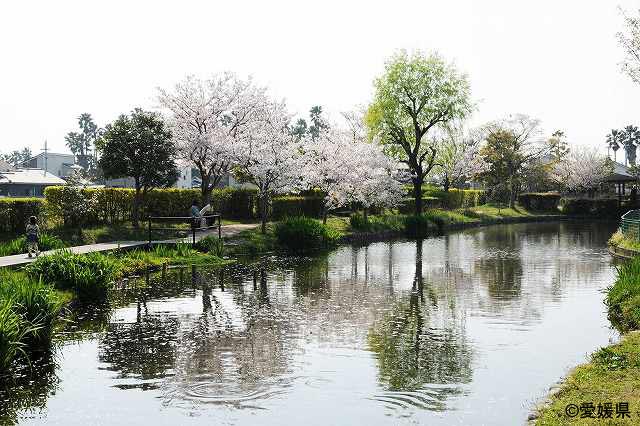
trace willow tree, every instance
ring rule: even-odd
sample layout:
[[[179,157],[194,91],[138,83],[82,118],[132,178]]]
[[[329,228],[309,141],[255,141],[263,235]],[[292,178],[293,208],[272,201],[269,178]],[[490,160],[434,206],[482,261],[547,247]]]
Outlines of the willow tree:
[[[418,51],[410,55],[404,50],[393,56],[386,65],[384,74],[375,80],[375,96],[367,112],[366,121],[371,137],[378,139],[385,147],[386,153],[408,166],[411,176],[415,201],[415,214],[421,214],[423,205],[422,186],[426,177],[435,165],[438,151],[438,142],[430,138],[429,131],[456,119],[462,119],[469,115],[472,109],[469,83],[466,75],[459,73],[453,65],[447,63],[436,53],[426,56]]]

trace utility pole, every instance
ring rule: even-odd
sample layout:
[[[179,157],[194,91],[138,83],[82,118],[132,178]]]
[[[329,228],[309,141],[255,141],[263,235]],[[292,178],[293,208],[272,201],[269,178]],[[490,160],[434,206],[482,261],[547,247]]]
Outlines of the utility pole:
[[[48,149],[47,146],[47,141],[45,138],[44,147],[44,148],[40,150],[44,152],[44,171],[43,175],[46,176],[47,170]]]

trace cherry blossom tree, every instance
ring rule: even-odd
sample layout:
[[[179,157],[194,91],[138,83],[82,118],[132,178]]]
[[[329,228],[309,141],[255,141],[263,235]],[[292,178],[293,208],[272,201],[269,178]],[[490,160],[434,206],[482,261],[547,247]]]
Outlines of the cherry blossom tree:
[[[347,125],[345,129],[333,124],[314,138],[305,138],[303,145],[305,156],[305,183],[308,187],[316,189],[325,195],[323,209],[323,223],[326,223],[327,211],[354,203],[362,205],[366,210],[373,206],[385,207],[397,205],[403,194],[401,183],[395,178],[398,165],[384,154],[380,145],[366,142],[366,131],[362,120],[363,112],[343,113]]]
[[[568,191],[573,192],[591,192],[597,188],[612,171],[610,161],[606,161],[608,157],[602,154],[595,147],[579,146],[575,146],[570,148],[569,152],[564,159],[556,164],[552,174],[555,181]]]
[[[437,137],[440,140],[434,144],[439,145],[434,172],[438,177],[445,191],[448,191],[451,186],[455,187],[465,183],[466,180],[482,173],[488,170],[488,165],[480,153],[483,137],[482,132],[475,130],[469,131],[465,131],[460,123],[443,129]]]
[[[245,180],[254,184],[258,188],[260,203],[261,229],[262,233],[266,233],[266,225],[271,198],[276,194],[298,192],[303,186],[304,158],[300,143],[297,142],[297,138],[290,130],[289,125],[291,118],[284,102],[275,102],[266,99],[261,106],[256,105],[255,114],[250,125],[237,141],[236,160],[237,167],[236,172]]]
[[[203,80],[190,76],[177,84],[172,91],[159,88],[158,100],[161,106],[170,112],[169,121],[179,156],[184,161],[193,163],[200,173],[201,179],[202,200],[204,204],[209,203],[212,191],[230,170],[236,157],[236,145],[258,114],[258,108],[264,104],[264,89],[254,85],[251,80],[241,80],[235,75],[229,72]]]

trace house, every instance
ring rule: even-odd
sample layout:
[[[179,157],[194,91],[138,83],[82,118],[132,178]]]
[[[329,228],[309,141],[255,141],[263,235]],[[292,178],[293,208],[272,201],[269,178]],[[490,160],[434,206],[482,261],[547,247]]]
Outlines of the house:
[[[63,185],[67,182],[51,173],[41,169],[25,168],[11,168],[7,170],[6,165],[0,164],[0,197],[44,197],[44,188],[51,186]]]
[[[65,178],[73,174],[74,172],[79,166],[75,165],[75,156],[72,154],[54,153],[44,152],[33,157],[21,165],[25,168],[46,170],[49,174],[50,173],[60,178]]]

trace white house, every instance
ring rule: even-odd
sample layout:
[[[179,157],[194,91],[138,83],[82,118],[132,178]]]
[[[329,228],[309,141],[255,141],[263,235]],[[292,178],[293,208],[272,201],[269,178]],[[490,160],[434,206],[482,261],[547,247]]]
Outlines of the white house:
[[[9,197],[44,197],[44,189],[48,186],[65,185],[66,182],[53,174],[41,169],[21,168],[15,168],[7,169],[3,164],[0,168],[5,170],[0,170],[0,196]]]
[[[31,169],[39,169],[44,170],[60,178],[65,178],[73,174],[74,170],[75,158],[73,154],[54,153],[44,152],[33,157],[22,164],[23,167]]]

